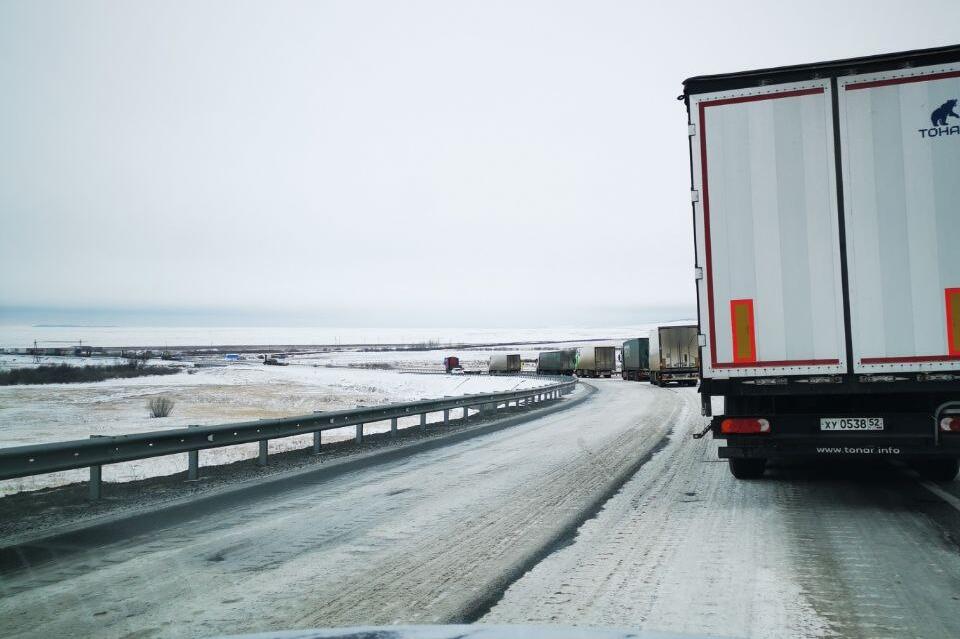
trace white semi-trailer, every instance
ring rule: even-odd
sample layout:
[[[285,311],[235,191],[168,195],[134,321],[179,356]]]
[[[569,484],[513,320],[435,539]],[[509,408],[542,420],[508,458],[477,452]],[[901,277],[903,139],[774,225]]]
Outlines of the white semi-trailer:
[[[575,374],[581,377],[611,377],[616,367],[616,348],[612,346],[587,346],[578,348],[578,356]]]
[[[520,354],[509,354],[495,353],[490,356],[488,367],[488,372],[492,375],[503,374],[520,373],[522,364]]]
[[[934,479],[951,479],[957,474],[960,451],[960,107],[960,45],[943,48],[687,79],[682,96],[688,108],[703,408],[710,415],[710,396],[723,396],[725,411],[711,420],[713,436],[727,440],[720,452],[738,478],[762,476],[767,458],[797,457],[895,457],[918,463],[918,470]]]
[[[681,385],[695,385],[699,374],[698,326],[694,325],[674,325],[672,326],[662,326],[652,329],[649,334],[649,371],[650,383],[657,386],[673,383]]]

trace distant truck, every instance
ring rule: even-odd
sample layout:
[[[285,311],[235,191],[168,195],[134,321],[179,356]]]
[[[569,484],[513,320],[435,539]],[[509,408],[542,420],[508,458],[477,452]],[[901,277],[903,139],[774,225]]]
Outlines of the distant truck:
[[[960,467],[960,186],[957,169],[960,164],[960,46],[955,46],[686,79],[682,98],[687,106],[702,369],[701,395],[704,415],[711,415],[711,396],[724,398],[724,413],[710,420],[713,436],[726,441],[719,451],[736,478],[760,478],[769,458],[901,459],[915,464],[920,474],[932,480],[952,481]]]
[[[496,353],[491,355],[488,367],[488,371],[490,375],[519,373],[521,370],[521,358],[520,354],[502,354]]]
[[[622,347],[622,379],[632,381],[639,381],[649,379],[649,337],[631,339],[623,342]]]
[[[463,372],[460,362],[459,358],[455,356],[449,356],[444,358],[443,362],[446,373]]]
[[[574,348],[554,351],[546,351],[538,354],[537,363],[537,374],[563,375],[572,375],[577,367],[578,351]]]
[[[578,348],[578,358],[575,373],[580,377],[589,377],[594,378],[603,377],[610,378],[616,368],[616,348],[612,346],[586,346]]]
[[[699,362],[698,327],[694,325],[681,325],[679,326],[662,326],[652,330],[648,339],[649,349],[649,376],[651,384],[661,386],[671,382],[681,385],[696,385],[699,374]]]

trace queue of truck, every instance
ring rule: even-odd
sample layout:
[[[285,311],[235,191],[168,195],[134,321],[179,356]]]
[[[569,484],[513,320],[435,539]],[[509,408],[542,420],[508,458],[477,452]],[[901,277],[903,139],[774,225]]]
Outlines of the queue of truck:
[[[655,385],[674,383],[680,385],[696,385],[699,374],[699,354],[697,325],[666,325],[652,329],[649,336],[623,341],[618,358],[617,346],[593,345],[539,352],[536,361],[536,373],[547,375],[575,375],[582,378],[611,378],[618,370],[618,360],[621,364],[620,373],[623,380],[636,381],[648,380]],[[491,375],[503,375],[516,374],[522,372],[522,361],[520,353],[493,353],[488,360],[487,373]],[[455,374],[464,372],[457,356],[447,356],[443,361],[445,372]]]

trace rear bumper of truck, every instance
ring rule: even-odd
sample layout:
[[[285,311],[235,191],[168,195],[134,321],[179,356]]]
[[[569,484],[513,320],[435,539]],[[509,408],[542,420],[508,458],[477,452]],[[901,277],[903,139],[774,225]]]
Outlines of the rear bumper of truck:
[[[933,446],[931,442],[922,440],[869,442],[853,440],[834,440],[830,441],[791,442],[771,441],[754,444],[733,441],[718,449],[718,456],[722,459],[741,458],[788,459],[889,458],[917,459],[944,458],[960,458],[960,444]]]
[[[699,378],[699,371],[696,369],[664,369],[658,372],[658,375],[661,380],[665,382],[684,382],[697,381]]]
[[[920,413],[894,413],[869,416],[884,418],[884,430],[868,432],[835,431],[821,432],[820,417],[835,417],[832,413],[828,415],[800,414],[760,417],[769,421],[771,430],[767,433],[744,435],[724,434],[721,425],[726,416],[717,416],[712,419],[711,426],[714,437],[725,442],[718,450],[719,457],[724,459],[747,458],[781,459],[786,458],[960,458],[960,433],[935,432],[933,416]]]

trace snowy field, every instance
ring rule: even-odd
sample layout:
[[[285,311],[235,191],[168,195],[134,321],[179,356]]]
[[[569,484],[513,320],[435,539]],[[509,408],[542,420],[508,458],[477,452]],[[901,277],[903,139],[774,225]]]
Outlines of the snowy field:
[[[288,366],[265,366],[261,363],[243,362],[218,367],[186,369],[179,374],[72,384],[0,386],[0,447],[14,446],[86,438],[92,435],[113,435],[208,424],[300,415],[319,410],[332,410],[461,394],[488,392],[540,385],[544,382],[530,378],[409,374],[394,371],[336,368],[295,362]],[[105,481],[122,481],[179,472],[187,467],[184,454],[105,466],[103,472]],[[86,479],[86,471],[79,470],[0,482],[0,495]],[[257,445],[249,444],[201,452],[202,464],[225,463],[256,456]],[[176,403],[171,416],[161,419],[150,418],[146,405],[149,398],[166,395]],[[272,453],[310,445],[310,435],[270,442]],[[346,439],[354,435],[352,427],[324,432],[324,440]],[[389,422],[367,426],[368,433],[389,430]],[[400,427],[415,426],[418,417],[401,420]]]
[[[240,362],[226,363],[220,354],[182,363],[151,360],[151,364],[183,366],[183,373],[75,384],[0,386],[0,447],[7,447],[207,424],[301,415],[316,411],[512,389],[544,383],[530,378],[412,374],[410,370],[441,372],[444,356],[457,355],[466,371],[486,371],[490,355],[495,352],[521,353],[528,371],[540,350],[590,344],[620,345],[623,339],[645,335],[652,325],[595,329],[381,329],[237,328],[31,327],[0,326],[0,347],[25,347],[37,342],[83,340],[84,344],[108,347],[120,346],[378,343],[418,343],[430,341],[451,343],[548,342],[534,346],[370,352],[358,350],[291,355],[288,366],[265,366],[252,354],[244,354]],[[179,472],[187,467],[184,454],[105,466],[103,472],[105,481],[123,481]],[[0,370],[46,364],[97,365],[118,363],[115,358],[34,357],[0,353]],[[87,471],[80,470],[0,482],[0,495],[83,480]],[[201,452],[201,464],[227,463],[257,456],[256,444],[250,444]],[[146,403],[153,397],[168,396],[176,404],[169,418],[151,419]],[[309,446],[310,436],[271,441],[271,453]],[[324,432],[324,440],[348,439],[354,435],[352,428]],[[369,425],[369,433],[388,430],[389,422]],[[400,422],[400,428],[417,424],[416,416]]]

